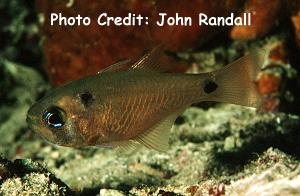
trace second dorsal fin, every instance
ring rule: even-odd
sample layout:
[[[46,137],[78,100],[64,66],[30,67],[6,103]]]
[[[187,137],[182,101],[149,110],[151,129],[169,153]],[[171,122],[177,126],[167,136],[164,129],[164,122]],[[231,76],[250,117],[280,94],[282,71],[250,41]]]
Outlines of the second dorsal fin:
[[[131,66],[131,69],[147,69],[157,71],[166,71],[166,69],[164,69],[160,62],[161,57],[163,54],[164,50],[164,46],[162,45],[158,45],[149,52],[147,53],[142,57],[135,63]]]
[[[124,60],[116,63],[110,66],[103,70],[98,72],[98,73],[111,72],[124,70],[135,69],[142,69],[151,70],[155,71],[162,72],[166,71],[168,69],[164,69],[164,68],[160,63],[161,56],[163,55],[164,46],[162,45],[158,45],[149,52],[147,53],[136,62],[134,64],[130,64],[130,60]]]
[[[98,74],[106,72],[112,72],[116,71],[125,70],[129,69],[131,66],[130,62],[132,61],[129,59],[125,59],[127,60],[123,60],[111,65],[108,67],[98,72]]]

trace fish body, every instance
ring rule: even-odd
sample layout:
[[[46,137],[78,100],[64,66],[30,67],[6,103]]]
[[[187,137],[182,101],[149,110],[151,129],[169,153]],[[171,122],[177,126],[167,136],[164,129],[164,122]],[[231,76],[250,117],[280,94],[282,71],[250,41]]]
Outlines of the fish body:
[[[260,98],[255,85],[255,77],[263,60],[264,54],[260,53],[251,54],[220,70],[208,73],[198,74],[174,74],[161,72],[155,65],[153,58],[156,51],[152,51],[132,66],[126,68],[123,63],[115,65],[101,73],[78,80],[56,89],[31,107],[27,115],[27,119],[32,129],[38,132],[47,139],[52,142],[60,145],[72,147],[97,146],[108,147],[120,149],[132,147],[136,147],[141,144],[159,151],[166,151],[168,146],[169,131],[176,118],[182,111],[193,103],[204,101],[216,101],[227,102],[256,108],[260,103]]]

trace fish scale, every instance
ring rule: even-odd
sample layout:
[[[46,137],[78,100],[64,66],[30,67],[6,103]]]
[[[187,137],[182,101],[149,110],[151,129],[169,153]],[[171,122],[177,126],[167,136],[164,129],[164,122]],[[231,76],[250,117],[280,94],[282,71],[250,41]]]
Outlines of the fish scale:
[[[146,128],[141,126],[139,122],[143,122],[147,120],[151,122],[151,125],[155,120],[157,122],[162,116],[169,112],[173,111],[174,106],[181,108],[184,100],[177,99],[178,93],[176,93],[181,91],[174,92],[174,88],[180,84],[184,84],[184,89],[188,85],[182,82],[180,77],[174,81],[172,80],[168,83],[164,83],[158,78],[167,76],[158,76],[157,81],[151,78],[147,81],[147,77],[143,76],[141,82],[140,80],[139,85],[135,85],[133,79],[127,81],[129,86],[131,85],[133,86],[126,89],[130,92],[136,92],[135,96],[128,96],[126,99],[128,103],[123,106],[117,105],[115,109],[122,110],[124,107],[124,112],[120,119],[111,118],[117,121],[123,126],[115,128],[115,130],[110,130],[119,133],[123,132],[122,137],[129,136],[127,135],[134,136],[129,131],[134,130],[136,136],[140,132],[137,130],[143,130],[140,128]],[[155,87],[150,90],[151,93],[144,93],[145,91],[144,86],[149,86],[150,83]],[[142,108],[141,100],[144,100],[147,104],[148,107],[145,112]],[[148,119],[155,113],[158,113],[154,119]],[[129,105],[132,105],[129,111],[127,110]],[[119,123],[110,122],[117,125]],[[171,83],[173,85],[168,85]],[[189,102],[188,100],[184,102]],[[168,81],[168,78],[165,79]]]

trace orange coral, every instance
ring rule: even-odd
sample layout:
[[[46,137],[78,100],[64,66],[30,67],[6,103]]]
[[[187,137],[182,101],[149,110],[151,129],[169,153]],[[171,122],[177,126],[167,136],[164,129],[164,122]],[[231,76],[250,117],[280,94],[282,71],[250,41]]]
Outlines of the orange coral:
[[[294,30],[296,39],[296,41],[299,47],[300,47],[300,15],[295,15],[294,17],[293,15],[291,19],[294,26]]]
[[[51,0],[39,0],[37,3],[38,10],[44,15],[45,20],[42,25],[42,32],[45,38],[44,45],[45,62],[44,66],[51,80],[54,84],[59,85],[85,76],[94,74],[100,70],[120,60],[129,58],[133,60],[145,53],[146,50],[153,47],[159,43],[164,43],[170,50],[177,51],[192,47],[199,46],[199,43],[204,42],[210,39],[223,29],[219,27],[198,26],[194,21],[192,26],[168,26],[158,27],[154,23],[158,18],[158,13],[164,12],[173,17],[177,13],[183,16],[190,16],[196,22],[199,13],[204,13],[210,16],[227,16],[232,12],[236,13],[239,8],[241,1],[237,0],[225,0],[220,3],[216,1],[211,1],[197,0],[190,2],[179,0],[167,0],[163,1],[155,0],[114,0],[108,1],[102,0],[98,1],[88,0],[83,1]],[[230,36],[234,39],[253,39],[266,35],[274,25],[279,15],[282,11],[281,7],[286,8],[287,14],[294,14],[292,19],[295,29],[295,33],[300,46],[300,20],[298,14],[300,1],[262,0],[247,0],[243,12],[252,12],[252,26],[248,27],[236,26],[230,30]],[[106,12],[111,16],[125,16],[129,13],[141,14],[150,18],[149,25],[137,26],[98,26],[97,21],[98,14]],[[65,16],[77,16],[78,14],[90,17],[92,22],[89,26],[77,26],[67,27],[55,25],[50,26],[50,13],[61,13]],[[169,64],[174,65],[173,71],[183,71],[186,69],[182,66],[177,66],[174,62],[170,63],[171,59],[167,59]],[[279,53],[273,54],[274,58],[282,59]],[[273,83],[267,87],[263,87],[264,91],[277,84]]]
[[[266,35],[273,26],[275,24],[276,20],[275,20],[278,15],[280,10],[281,2],[280,0],[249,0],[247,3],[243,12],[250,12],[252,16],[251,21],[251,26],[235,26],[231,29],[230,33],[230,37],[233,39],[246,40],[251,39],[255,39],[262,36]]]
[[[51,80],[57,85],[88,75],[93,74],[119,60],[127,58],[134,59],[142,55],[148,47],[152,47],[159,43],[164,43],[172,50],[181,50],[190,47],[197,46],[199,39],[206,40],[215,33],[210,27],[204,26],[199,27],[196,23],[191,27],[171,26],[157,27],[154,23],[160,12],[165,12],[169,15],[173,15],[177,12],[185,16],[190,16],[195,19],[200,11],[209,15],[225,15],[237,9],[237,0],[227,0],[221,4],[210,1],[197,0],[190,2],[175,0],[158,1],[158,0],[147,1],[139,0],[130,0],[94,1],[90,0],[80,1],[74,1],[72,6],[66,6],[68,1],[39,0],[37,3],[38,10],[44,14],[45,21],[42,25],[43,33],[45,37],[44,47],[45,57],[45,68]],[[98,14],[106,11],[111,16],[124,16],[128,13],[139,13],[151,18],[152,23],[147,26],[102,26],[98,26],[97,21]],[[77,16],[77,14],[90,17],[92,22],[90,26],[77,26],[67,27],[55,25],[51,27],[49,19],[52,12],[57,13],[61,13],[65,16]]]
[[[264,73],[263,73],[259,79],[258,84],[258,88],[260,93],[266,95],[266,94],[277,93],[279,91],[279,87],[281,80],[281,78],[272,74]]]

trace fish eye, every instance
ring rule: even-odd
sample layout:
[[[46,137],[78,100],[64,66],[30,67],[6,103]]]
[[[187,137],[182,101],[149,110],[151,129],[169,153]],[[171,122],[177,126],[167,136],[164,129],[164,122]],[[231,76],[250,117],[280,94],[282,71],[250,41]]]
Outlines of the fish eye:
[[[50,128],[59,128],[63,126],[65,124],[66,114],[64,110],[58,107],[54,106],[49,108],[44,112],[43,117],[43,119],[47,124]]]

